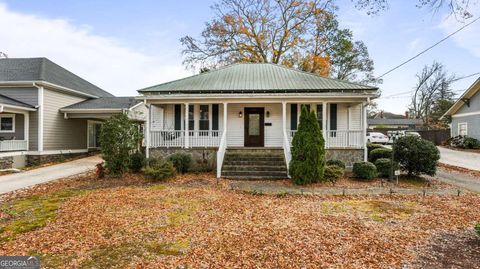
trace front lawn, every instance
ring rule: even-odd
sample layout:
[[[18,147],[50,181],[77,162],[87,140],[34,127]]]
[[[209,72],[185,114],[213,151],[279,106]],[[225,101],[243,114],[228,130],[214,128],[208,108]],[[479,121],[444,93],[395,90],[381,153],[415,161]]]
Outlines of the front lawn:
[[[176,177],[168,183],[153,184],[136,175],[98,180],[92,175],[41,185],[20,194],[3,196],[0,208],[0,255],[39,255],[45,268],[122,268],[126,267],[153,268],[245,268],[331,267],[398,268],[405,264],[426,264],[415,261],[423,257],[421,253],[436,238],[447,231],[453,237],[457,232],[473,234],[473,227],[480,219],[480,195],[464,193],[459,196],[449,195],[362,195],[352,196],[320,195],[259,195],[230,189],[230,182],[221,180],[218,185],[212,174],[190,174]]]

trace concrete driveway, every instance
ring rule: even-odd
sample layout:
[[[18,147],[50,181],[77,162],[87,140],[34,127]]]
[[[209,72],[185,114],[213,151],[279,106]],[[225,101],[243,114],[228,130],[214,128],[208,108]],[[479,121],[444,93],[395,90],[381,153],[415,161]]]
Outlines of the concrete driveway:
[[[0,194],[1,194],[46,182],[79,174],[90,171],[95,169],[95,165],[103,161],[99,156],[92,156],[63,163],[35,169],[19,173],[0,176]]]
[[[440,158],[439,162],[450,165],[466,168],[472,170],[476,170],[480,171],[480,154],[478,153],[467,152],[448,149],[443,147],[438,147],[440,154]]]

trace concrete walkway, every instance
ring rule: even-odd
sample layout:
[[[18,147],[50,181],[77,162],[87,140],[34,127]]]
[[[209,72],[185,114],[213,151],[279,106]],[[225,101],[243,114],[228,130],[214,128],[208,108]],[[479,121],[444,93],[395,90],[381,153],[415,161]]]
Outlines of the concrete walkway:
[[[459,173],[451,171],[446,171],[442,169],[437,169],[437,173],[435,177],[436,179],[449,184],[462,188],[466,189],[470,191],[480,193],[480,178],[476,178],[462,173]]]
[[[9,192],[31,186],[79,174],[90,171],[95,169],[95,165],[103,161],[99,156],[92,156],[72,161],[31,170],[19,173],[0,176],[0,194]]]
[[[465,168],[472,170],[476,170],[480,171],[480,154],[478,153],[467,152],[448,149],[443,147],[437,147],[440,152],[440,158],[439,162],[445,164],[452,165]]]

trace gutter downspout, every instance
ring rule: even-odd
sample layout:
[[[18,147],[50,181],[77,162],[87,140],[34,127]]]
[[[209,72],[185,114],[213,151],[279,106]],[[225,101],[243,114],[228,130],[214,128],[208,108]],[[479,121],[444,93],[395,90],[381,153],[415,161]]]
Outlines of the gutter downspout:
[[[37,151],[41,153],[42,151],[43,153],[43,144],[44,124],[43,126],[44,120],[44,90],[43,86],[38,86],[35,81],[31,84],[38,89],[38,98],[37,102],[38,104],[37,108],[38,118],[37,116],[38,123],[37,144]]]

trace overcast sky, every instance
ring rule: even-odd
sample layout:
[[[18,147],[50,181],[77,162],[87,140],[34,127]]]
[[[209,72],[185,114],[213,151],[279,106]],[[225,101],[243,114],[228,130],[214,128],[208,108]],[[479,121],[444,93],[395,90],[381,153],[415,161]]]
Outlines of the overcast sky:
[[[12,57],[46,57],[110,92],[118,96],[136,95],[136,89],[191,75],[192,71],[187,70],[182,66],[180,37],[187,34],[198,36],[207,20],[211,18],[210,6],[214,1],[202,0],[159,1],[155,0],[117,1],[84,0],[80,1],[46,0],[26,0],[18,1],[0,0],[0,50]],[[364,12],[356,10],[349,0],[338,1],[340,24],[352,30],[356,39],[363,40],[367,45],[371,56],[375,63],[376,75],[381,74],[461,27],[466,22],[459,22],[442,10],[435,14],[426,9],[417,9],[413,1],[390,0],[390,9],[376,16],[367,16]],[[459,76],[480,72],[480,20],[458,34],[407,65],[384,77],[384,83],[380,85],[383,97],[378,100],[380,108],[390,112],[404,113],[410,101],[410,94],[387,97],[411,90],[416,83],[415,75],[423,66],[436,60],[444,64],[449,71]],[[458,82],[453,85],[458,94],[467,88],[478,77],[472,77]],[[475,16],[480,15],[480,6],[473,5],[471,11]]]

